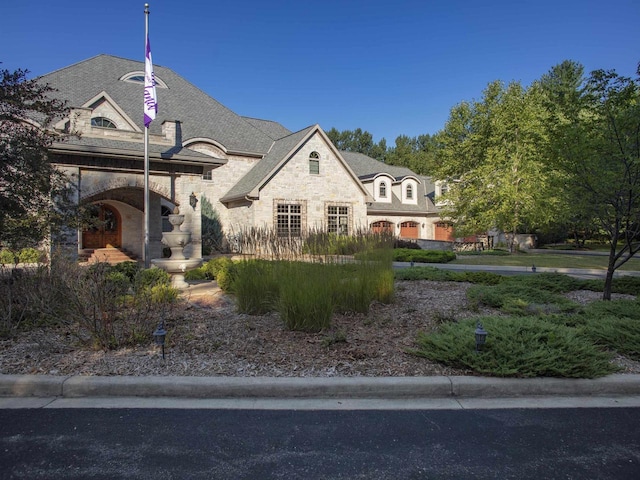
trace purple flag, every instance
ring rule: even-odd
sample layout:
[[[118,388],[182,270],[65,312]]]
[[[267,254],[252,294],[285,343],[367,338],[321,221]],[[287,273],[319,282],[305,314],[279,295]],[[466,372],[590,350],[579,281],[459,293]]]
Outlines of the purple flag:
[[[151,122],[156,118],[157,110],[157,101],[155,77],[153,71],[152,59],[150,45],[148,35],[146,41],[145,66],[144,98],[144,125],[148,128]]]

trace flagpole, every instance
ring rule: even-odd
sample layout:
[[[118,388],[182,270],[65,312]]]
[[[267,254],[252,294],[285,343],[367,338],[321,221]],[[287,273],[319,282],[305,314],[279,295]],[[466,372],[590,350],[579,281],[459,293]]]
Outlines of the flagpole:
[[[149,196],[149,153],[148,149],[149,139],[149,127],[145,123],[144,138],[144,254],[144,265],[147,270],[150,266],[149,251],[149,229],[150,219]],[[147,54],[146,50],[147,46],[149,29],[149,4],[145,4],[145,59]]]

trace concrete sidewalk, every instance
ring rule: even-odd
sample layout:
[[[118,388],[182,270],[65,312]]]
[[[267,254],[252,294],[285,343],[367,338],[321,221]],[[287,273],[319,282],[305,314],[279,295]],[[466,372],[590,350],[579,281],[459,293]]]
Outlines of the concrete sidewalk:
[[[596,379],[569,379],[547,378],[520,379],[466,376],[402,377],[216,377],[164,377],[160,376],[142,377],[53,376],[41,375],[0,375],[0,397],[54,397],[58,398],[115,397],[157,397],[204,399],[276,398],[307,399],[351,398],[356,399],[469,398],[500,398],[550,396],[640,396],[640,375],[618,374]]]

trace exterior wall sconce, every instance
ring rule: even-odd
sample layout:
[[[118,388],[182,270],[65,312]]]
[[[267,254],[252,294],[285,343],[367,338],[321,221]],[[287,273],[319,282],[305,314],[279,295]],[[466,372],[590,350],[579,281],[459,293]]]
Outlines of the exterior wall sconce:
[[[482,350],[482,346],[486,343],[486,339],[488,334],[483,328],[482,324],[479,322],[477,322],[477,327],[475,331],[475,338],[476,350],[475,348],[476,353]]]
[[[189,203],[195,211],[198,200],[194,192],[193,191],[189,197]]]

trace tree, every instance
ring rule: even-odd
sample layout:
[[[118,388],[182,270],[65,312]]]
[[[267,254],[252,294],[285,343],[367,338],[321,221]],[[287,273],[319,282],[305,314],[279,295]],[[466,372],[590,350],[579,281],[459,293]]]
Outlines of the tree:
[[[544,107],[542,89],[535,84],[525,90],[517,81],[505,86],[500,82],[492,82],[485,90],[481,101],[465,102],[453,108],[443,131],[438,134],[438,162],[433,162],[433,177],[448,181],[449,189],[443,209],[443,216],[450,219],[460,235],[468,235],[495,229],[505,231],[511,250],[517,233],[551,223],[560,203],[550,190],[552,174],[544,160],[547,140],[546,127],[548,112]]]
[[[609,260],[602,299],[609,300],[614,272],[640,250],[640,84],[632,79],[618,75],[613,71],[598,70],[591,73],[574,104],[572,118],[554,118],[554,142],[558,155],[556,160],[568,177],[567,185],[573,199],[581,199],[579,206],[587,205],[609,240]]]
[[[349,130],[339,131],[335,128],[333,128],[327,132],[329,138],[338,150],[345,151],[362,153],[380,161],[385,161],[386,152],[387,152],[386,140],[383,137],[378,144],[374,143],[372,134],[367,131],[363,131],[359,128],[353,131]]]
[[[419,174],[426,175],[430,174],[435,163],[437,145],[434,137],[427,134],[414,137],[409,137],[405,135],[398,136],[395,141],[395,147],[389,149],[386,158],[386,163],[391,165],[404,166]]]
[[[49,96],[55,91],[48,86],[40,84],[37,80],[27,80],[27,70],[0,70],[0,244],[17,248],[32,246],[42,240],[51,230],[66,223],[73,215],[69,195],[72,188],[67,177],[49,162],[47,152],[52,143],[60,138],[50,127],[54,119],[64,116],[68,112],[63,102]]]

